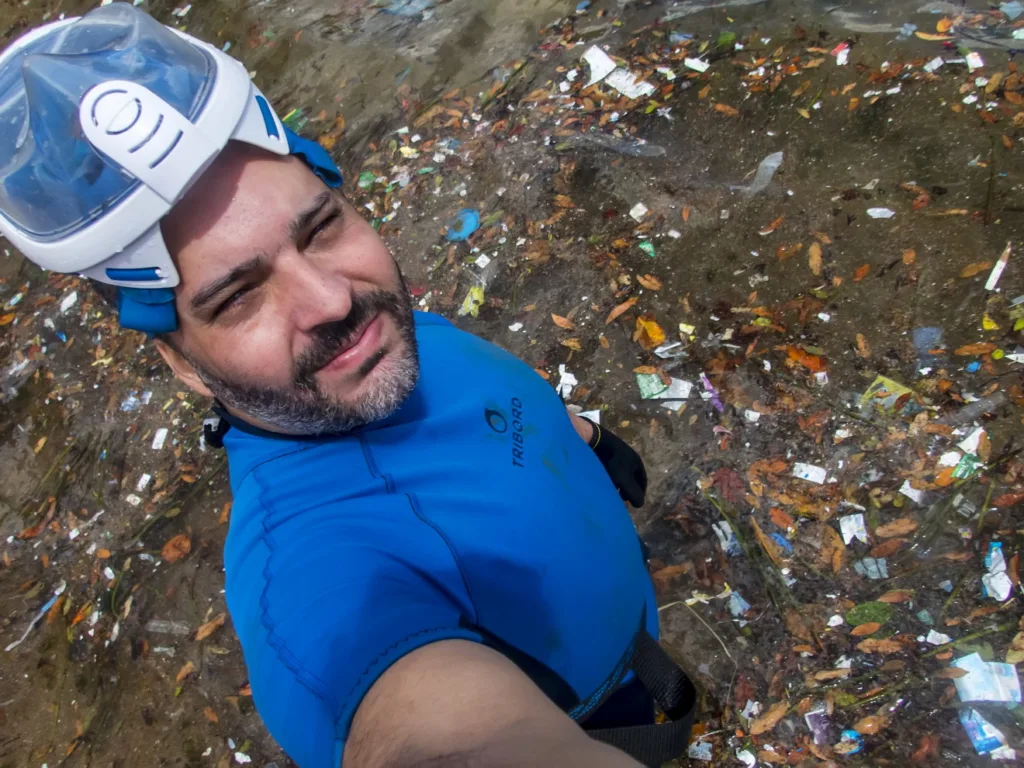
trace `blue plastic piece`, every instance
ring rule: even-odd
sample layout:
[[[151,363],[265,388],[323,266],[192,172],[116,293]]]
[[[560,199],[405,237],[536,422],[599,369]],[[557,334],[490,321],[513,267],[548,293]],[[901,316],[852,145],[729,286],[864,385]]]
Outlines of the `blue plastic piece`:
[[[290,154],[297,156],[305,162],[310,168],[328,187],[335,188],[340,187],[343,182],[343,175],[327,151],[316,142],[302,137],[285,126],[285,133],[288,143]]]
[[[844,754],[851,755],[856,754],[862,751],[863,747],[863,738],[857,731],[850,729],[842,730],[841,737],[842,742],[854,742],[856,746]]]
[[[981,366],[980,362],[976,361],[969,364],[966,368],[967,371],[971,373],[977,372]]]
[[[777,532],[771,533],[771,538],[787,552],[793,552],[793,548],[792,543],[782,534]]]
[[[466,240],[480,227],[480,216],[478,211],[471,209],[463,209],[457,213],[454,219],[447,229],[446,236],[447,240],[453,242],[461,242]]]

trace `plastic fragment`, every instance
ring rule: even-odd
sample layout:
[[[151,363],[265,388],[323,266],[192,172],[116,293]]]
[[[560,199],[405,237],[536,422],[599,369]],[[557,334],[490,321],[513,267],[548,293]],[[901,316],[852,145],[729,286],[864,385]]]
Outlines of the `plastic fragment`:
[[[840,527],[842,536],[845,544],[850,545],[854,539],[858,540],[865,544],[869,542],[863,514],[859,513],[844,516],[840,520]]]
[[[873,219],[888,219],[895,216],[895,211],[888,208],[878,207],[870,208],[867,211],[868,216]]]
[[[480,227],[480,217],[479,212],[473,209],[464,209],[458,212],[446,231],[446,239],[451,242],[461,242],[466,240]]]
[[[591,76],[585,87],[589,87],[603,80],[614,71],[617,67],[616,63],[599,47],[594,45],[583,54],[583,60],[589,65]]]
[[[968,702],[978,701],[1008,703],[1021,703],[1021,688],[1015,665],[999,662],[986,662],[975,652],[952,662],[952,666],[969,672],[965,676],[956,678],[954,682],[961,701]]]
[[[784,159],[784,153],[781,151],[769,155],[763,159],[758,168],[751,184],[745,187],[733,187],[747,196],[752,196],[758,194],[766,189],[771,182],[776,172],[781,166]]]
[[[792,476],[818,484],[824,484],[827,478],[827,470],[823,467],[801,462],[796,462],[792,468]]]

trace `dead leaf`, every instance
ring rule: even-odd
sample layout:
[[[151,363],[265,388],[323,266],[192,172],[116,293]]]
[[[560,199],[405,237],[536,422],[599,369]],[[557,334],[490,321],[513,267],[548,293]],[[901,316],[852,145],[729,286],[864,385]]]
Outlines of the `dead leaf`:
[[[665,332],[651,315],[642,315],[636,318],[636,330],[634,336],[634,340],[638,342],[644,349],[650,350],[663,344],[666,338]]]
[[[800,116],[805,119],[810,120],[811,116],[809,110],[802,108],[797,108],[796,110]]]
[[[917,764],[924,764],[939,756],[940,741],[939,736],[935,734],[927,734],[921,737],[918,748],[911,756],[911,760]]]
[[[668,566],[660,569],[654,572],[651,577],[655,584],[662,588],[667,587],[673,578],[679,575],[685,574],[692,570],[692,565],[688,562],[683,564]]]
[[[223,506],[220,513],[218,522],[223,525],[229,522],[232,506],[232,502],[228,500]]]
[[[38,455],[43,448],[47,444],[48,437],[44,436],[39,439],[33,449],[34,453]]]
[[[797,638],[811,643],[814,639],[810,629],[800,612],[795,608],[791,607],[787,609],[784,617],[787,630],[790,634]]]
[[[751,515],[750,522],[758,541],[766,553],[775,565],[780,568],[784,567],[783,554],[779,544],[765,534],[755,518]]]
[[[1020,664],[1024,659],[1024,630],[1016,634],[1011,643],[1006,656],[1006,663],[1013,664]]]
[[[0,316],[0,327],[6,326],[13,322],[16,317],[16,313],[9,313],[4,315]]]
[[[95,554],[98,559],[108,559],[112,556],[110,550],[103,548],[105,549],[98,549]]]
[[[990,269],[993,265],[992,261],[975,262],[968,265],[961,271],[960,276],[962,278],[970,278]]]
[[[756,736],[772,731],[787,713],[789,706],[787,702],[783,701],[773,705],[767,710],[765,714],[753,721],[750,728],[751,735]]]
[[[914,594],[912,590],[891,590],[877,598],[877,602],[888,603],[900,603],[912,601]]]
[[[199,627],[196,632],[195,640],[198,642],[206,639],[224,625],[227,617],[227,613],[221,612],[212,619]]]
[[[173,563],[188,555],[191,549],[191,542],[188,536],[184,534],[179,534],[168,540],[164,545],[161,551],[161,556],[167,563]]]
[[[729,117],[739,117],[739,111],[733,107],[722,103],[716,103],[714,109],[719,112]]]
[[[767,236],[776,230],[783,222],[786,216],[782,215],[775,219],[768,225],[760,230],[759,229],[759,234],[763,236]]]
[[[701,100],[705,99],[709,94],[711,90],[711,84],[707,85],[698,92],[698,98]]]
[[[788,764],[788,760],[786,756],[777,752],[772,751],[765,749],[759,750],[757,757],[759,760],[774,764]]]
[[[638,276],[637,280],[641,285],[649,290],[656,291],[660,290],[663,286],[662,282],[659,279],[649,274]]]
[[[878,631],[882,626],[882,624],[877,622],[868,622],[870,623],[861,624],[855,627],[851,631],[851,636],[862,637],[871,635]]]
[[[820,276],[822,269],[822,250],[821,246],[817,241],[811,244],[808,250],[809,256],[809,266],[813,275]]]
[[[211,707],[206,706],[203,711],[204,716],[208,719],[209,722],[216,724],[219,719],[217,715]]]
[[[610,349],[610,341],[602,333],[598,339],[600,346],[604,349]]]
[[[772,507],[770,511],[770,517],[773,523],[780,528],[787,531],[795,527],[795,521],[791,516],[779,507]]]
[[[885,728],[887,724],[885,719],[880,716],[873,715],[862,718],[854,726],[854,730],[861,734],[874,734]]]
[[[953,25],[953,20],[948,17],[943,17],[936,22],[936,32],[943,34],[949,32]]]
[[[785,261],[801,252],[804,246],[803,243],[797,243],[793,244],[783,244],[778,247],[776,251],[777,260],[781,261]]]
[[[863,334],[857,333],[856,335],[857,351],[858,356],[865,359],[870,358],[872,353],[871,348]]]
[[[857,269],[854,274],[853,279],[854,282],[859,282],[866,278],[869,273],[871,268],[869,264],[864,264]]]
[[[829,680],[840,679],[849,675],[852,673],[852,669],[848,668],[842,668],[838,669],[833,669],[816,672],[813,676],[814,680],[820,682]]]
[[[787,354],[790,360],[794,361],[811,371],[816,373],[824,370],[827,366],[824,358],[811,354],[796,346],[791,345],[787,347]]]
[[[915,521],[908,518],[900,518],[889,523],[881,525],[875,529],[875,535],[882,538],[891,538],[899,536],[905,536],[917,529],[918,525]]]
[[[916,31],[915,36],[923,40],[934,42],[942,42],[955,39],[947,35],[928,33],[920,31]]]
[[[654,366],[639,366],[633,369],[634,374],[635,373],[652,375],[653,374],[660,374],[659,369]]]
[[[899,643],[890,639],[881,639],[869,638],[860,642],[856,647],[861,651],[865,653],[876,653],[886,655],[901,652],[904,647]]]
[[[605,320],[606,325],[610,324],[634,306],[638,301],[635,296],[620,304],[613,309]]]
[[[571,198],[563,194],[556,194],[554,200],[555,206],[559,208],[568,209],[574,208],[575,206]]]
[[[966,676],[970,671],[956,667],[946,667],[934,674],[934,678],[945,679],[957,679]]]
[[[566,330],[576,330],[575,324],[567,318],[552,313],[551,317],[555,325]]]
[[[984,342],[970,344],[960,347],[955,350],[955,354],[959,356],[975,356],[988,354],[994,351],[997,347],[996,343]]]
[[[999,508],[1012,506],[1024,500],[1024,492],[1018,492],[1016,493],[1005,493],[995,498],[992,502],[992,506]]]
[[[886,541],[882,542],[875,546],[869,551],[869,556],[877,558],[883,558],[890,557],[901,549],[908,541],[902,538],[893,538]]]
[[[185,679],[191,675],[196,670],[194,665],[191,661],[187,661],[178,672],[175,679],[177,683],[181,683]]]
[[[580,340],[576,338],[571,338],[560,341],[561,345],[578,352],[582,351]]]
[[[684,223],[688,223],[691,213],[691,206],[687,204],[683,206],[682,211],[682,218]]]
[[[836,530],[828,525],[821,526],[822,541],[819,553],[819,559],[825,567],[830,567],[834,573],[839,573],[845,561],[846,548],[842,538]]]
[[[904,265],[911,265],[915,263],[916,259],[916,251],[913,249],[905,249],[902,254],[902,261]]]

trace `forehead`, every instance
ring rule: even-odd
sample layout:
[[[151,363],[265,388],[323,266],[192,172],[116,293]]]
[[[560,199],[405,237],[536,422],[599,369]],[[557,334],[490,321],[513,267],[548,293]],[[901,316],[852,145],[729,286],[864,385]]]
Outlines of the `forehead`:
[[[322,183],[298,158],[277,156],[268,152],[232,142],[160,224],[165,243],[177,266],[184,288],[201,278],[281,246],[289,234],[289,225],[297,213],[305,209],[325,189]]]

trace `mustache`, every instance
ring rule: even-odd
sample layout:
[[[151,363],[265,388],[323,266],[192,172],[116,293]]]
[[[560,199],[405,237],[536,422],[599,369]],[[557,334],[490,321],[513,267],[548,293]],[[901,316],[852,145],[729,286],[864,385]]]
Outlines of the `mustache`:
[[[374,317],[382,313],[390,314],[397,320],[401,322],[403,302],[396,294],[378,289],[366,293],[354,295],[350,312],[344,318],[317,326],[311,333],[312,339],[309,345],[297,359],[295,365],[294,379],[296,387],[310,391],[316,391],[315,375],[335,358],[346,347],[351,345]]]

